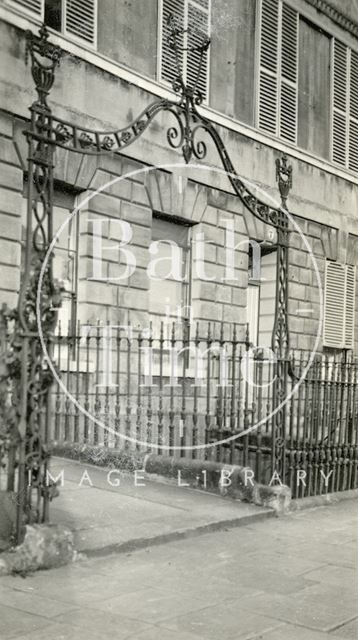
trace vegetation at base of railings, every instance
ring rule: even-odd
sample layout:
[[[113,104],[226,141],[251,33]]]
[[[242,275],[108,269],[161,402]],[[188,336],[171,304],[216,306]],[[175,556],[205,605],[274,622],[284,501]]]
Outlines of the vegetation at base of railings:
[[[142,469],[143,468],[144,460],[146,454],[138,452],[131,452],[119,449],[110,449],[105,447],[95,446],[84,444],[60,443],[54,443],[52,449],[52,454],[57,456],[71,459],[101,467],[113,468],[131,472]]]
[[[16,349],[16,344],[11,344],[8,339],[8,325],[11,321],[15,320],[16,312],[3,305],[0,311],[0,467],[6,468],[9,452],[12,446],[14,446],[18,440],[18,431],[17,427],[19,418],[17,410],[14,401],[14,394],[16,390],[16,383],[14,386],[14,382],[20,378],[21,362],[19,354],[19,349]]]

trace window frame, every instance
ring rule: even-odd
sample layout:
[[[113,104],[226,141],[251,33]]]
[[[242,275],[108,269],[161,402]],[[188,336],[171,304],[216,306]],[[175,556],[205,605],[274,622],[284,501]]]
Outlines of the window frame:
[[[358,173],[358,149],[357,150],[357,156],[355,161],[357,168],[351,168],[350,155],[350,144],[351,138],[350,129],[352,121],[358,129],[358,117],[353,115],[351,111],[351,76],[353,61],[352,63],[353,54],[358,57],[358,51],[354,49],[342,40],[331,35],[331,57],[330,61],[331,67],[331,76],[330,99],[331,112],[330,117],[330,160],[335,166],[342,167],[354,173]],[[336,41],[346,49],[346,53],[346,101],[346,107],[344,112],[335,105],[335,69],[334,65],[335,59],[335,45]],[[342,163],[334,159],[334,140],[335,136],[334,119],[336,112],[345,119],[345,162]]]
[[[67,253],[69,262],[72,266],[73,282],[70,278],[69,282],[73,285],[71,289],[66,289],[62,294],[62,300],[69,300],[69,320],[65,326],[63,322],[63,314],[61,318],[61,309],[65,309],[65,305],[62,305],[59,310],[55,333],[58,334],[59,326],[60,321],[62,324],[62,335],[66,335],[70,336],[76,335],[78,315],[79,264],[80,219],[79,215],[75,214],[66,226],[67,247],[62,246],[58,246],[58,238],[54,247],[54,255],[63,255]],[[62,183],[55,181],[54,187],[53,202],[54,211],[56,214],[56,209],[67,211],[69,216],[77,207],[80,190],[64,186]],[[28,177],[25,178],[21,204],[22,228],[26,229],[27,201],[27,187]],[[21,245],[21,251],[23,252],[25,247],[25,240],[22,230]],[[62,280],[56,272],[53,277],[58,280]],[[21,271],[23,267],[23,254],[21,256]],[[69,325],[71,329],[69,334],[67,332]],[[57,230],[55,228],[54,236]]]
[[[184,275],[183,280],[181,283],[182,291],[181,301],[177,303],[176,310],[178,308],[187,310],[191,308],[192,288],[192,228],[196,225],[192,221],[162,213],[157,211],[153,211],[152,220],[160,220],[178,226],[186,227],[187,231],[187,240],[186,247],[180,247],[183,251],[183,261],[184,267],[183,271]],[[182,315],[182,322],[186,323],[190,322],[190,314]],[[157,317],[161,315],[150,310],[150,315]],[[148,292],[150,296],[150,287],[149,285]],[[176,317],[174,313],[173,318],[174,322]],[[152,236],[151,242],[155,241]]]
[[[265,134],[293,147],[298,147],[298,105],[299,83],[299,63],[300,53],[299,42],[300,44],[299,34],[300,10],[291,3],[284,0],[277,0],[278,6],[277,54],[277,68],[275,74],[261,65],[261,48],[262,40],[261,36],[262,28],[262,7],[264,0],[256,0],[256,19],[255,58],[255,71],[254,94],[255,105],[254,124],[255,128]],[[296,71],[296,84],[283,76],[282,69],[282,58],[283,40],[282,36],[283,12],[283,5],[285,5],[291,10],[296,12],[297,28]],[[276,92],[276,110],[275,133],[261,127],[260,124],[260,91],[261,71],[263,71],[268,75],[276,80],[277,85]],[[282,106],[282,86],[288,86],[295,90],[295,122],[294,141],[288,139],[281,134],[282,126],[282,120],[281,116]]]
[[[172,89],[172,84],[163,78],[161,73],[162,69],[163,28],[163,18],[164,0],[158,0],[157,40],[157,61],[156,78],[158,82],[168,88]],[[189,3],[201,11],[206,12],[202,5],[194,0],[183,0],[184,4],[184,29],[188,28],[188,7]],[[207,66],[206,89],[206,94],[202,104],[209,105],[210,79],[210,46],[207,52]],[[208,0],[208,8],[207,12],[208,18],[208,35],[210,38],[211,30],[212,6],[212,0]],[[186,83],[187,65],[187,53],[184,52],[182,67],[184,80]],[[184,32],[184,47],[187,47],[187,34]]]
[[[351,150],[351,125],[355,125],[358,132],[358,118],[352,114],[350,102],[352,57],[358,55],[358,48],[344,33],[340,33],[339,27],[331,26],[329,27],[320,20],[310,14],[309,8],[297,7],[292,0],[279,0],[278,39],[281,46],[278,52],[277,74],[271,76],[276,78],[278,87],[277,94],[276,134],[259,127],[260,104],[259,100],[260,96],[261,48],[261,34],[262,0],[256,0],[256,10],[257,20],[256,24],[255,67],[255,86],[254,90],[255,110],[254,118],[256,130],[289,146],[309,153],[306,149],[298,146],[298,102],[296,98],[296,141],[292,142],[281,135],[280,130],[281,89],[282,83],[282,6],[284,5],[296,11],[298,23],[297,62],[297,97],[299,92],[299,62],[300,56],[299,41],[299,23],[301,17],[311,22],[317,29],[321,29],[330,39],[330,85],[328,98],[330,106],[330,125],[328,133],[329,139],[329,156],[327,160],[333,166],[348,172],[353,175],[358,175],[358,150],[356,159],[351,160],[353,156]],[[347,50],[347,64],[346,85],[347,93],[346,110],[344,114],[341,110],[334,107],[334,41],[340,42]],[[345,164],[334,159],[334,122],[335,112],[344,117],[346,129],[345,138]],[[314,156],[325,160],[323,156]],[[358,148],[358,141],[354,144]]]
[[[152,217],[152,221],[159,220],[178,226],[186,227],[187,231],[187,238],[186,247],[179,245],[183,252],[183,268],[184,277],[181,283],[181,301],[177,304],[173,315],[166,316],[166,322],[164,322],[164,317],[152,310],[148,304],[149,315],[152,321],[158,320],[164,323],[164,341],[162,347],[162,354],[170,359],[171,345],[171,329],[173,325],[182,325],[182,332],[186,331],[186,338],[190,342],[192,312],[191,314],[192,292],[192,230],[196,223],[186,219],[173,215],[164,214],[158,211],[153,211]],[[178,365],[181,372],[183,365],[186,371],[190,368],[190,353],[185,351],[183,358]],[[159,376],[160,362],[154,359],[153,364],[153,377]],[[166,364],[162,363],[165,372],[163,377],[170,376],[170,361]],[[160,355],[160,348],[153,347],[153,356]],[[180,315],[177,313],[179,309],[185,312]],[[149,283],[148,294],[150,297],[150,285]],[[151,242],[155,241],[152,236]],[[167,241],[162,238],[161,242]],[[178,373],[178,379],[181,375]]]

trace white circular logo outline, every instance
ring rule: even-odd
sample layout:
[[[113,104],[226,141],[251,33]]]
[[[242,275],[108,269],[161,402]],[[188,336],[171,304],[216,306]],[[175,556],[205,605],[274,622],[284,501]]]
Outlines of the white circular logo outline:
[[[43,279],[50,255],[55,246],[57,239],[69,223],[91,199],[115,183],[142,173],[148,173],[155,170],[182,168],[188,169],[192,168],[213,171],[225,176],[238,177],[229,172],[209,165],[192,163],[166,163],[160,165],[140,168],[121,176],[117,176],[100,187],[84,199],[71,213],[55,233],[45,255],[39,276],[36,300],[36,311],[38,332],[45,359],[57,383],[66,395],[83,415],[88,418],[95,424],[113,435],[133,444],[153,449],[169,451],[184,450],[200,450],[224,444],[243,437],[257,429],[275,416],[293,396],[305,379],[317,352],[322,331],[323,321],[323,291],[321,278],[315,256],[309,243],[298,224],[288,210],[284,209],[269,193],[263,193],[273,203],[275,208],[283,212],[299,234],[312,261],[318,284],[320,305],[320,314],[318,322],[318,330],[310,357],[299,379],[284,399],[269,415],[264,417],[255,424],[241,432],[211,443],[196,445],[169,445],[146,442],[119,432],[104,423],[85,409],[70,392],[57,374],[47,350],[41,324],[41,292]],[[239,178],[245,183],[260,191],[260,187],[246,179]]]

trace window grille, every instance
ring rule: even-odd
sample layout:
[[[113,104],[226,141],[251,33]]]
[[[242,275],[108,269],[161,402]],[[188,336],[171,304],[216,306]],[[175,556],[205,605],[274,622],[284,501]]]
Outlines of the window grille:
[[[184,33],[178,36],[178,41],[181,52],[179,52],[179,62],[184,81],[192,87],[196,80],[199,68],[200,58],[199,52],[189,50],[203,41],[204,36],[210,35],[210,0],[160,0],[160,32],[158,57],[159,61],[159,79],[171,84],[177,75],[177,66],[174,52],[168,41],[170,30],[167,22],[169,15],[173,16],[178,27],[184,29]],[[205,51],[199,81],[197,86],[203,96],[204,100],[208,98],[209,65],[208,52]]]
[[[260,0],[259,7],[259,63],[258,86],[258,127],[290,142],[296,144],[297,140],[297,105],[298,83],[298,35],[299,13],[281,0]]]
[[[333,348],[344,349],[353,349],[354,343],[355,296],[356,267],[335,262],[326,261],[325,282],[324,325],[323,340],[324,346]]]

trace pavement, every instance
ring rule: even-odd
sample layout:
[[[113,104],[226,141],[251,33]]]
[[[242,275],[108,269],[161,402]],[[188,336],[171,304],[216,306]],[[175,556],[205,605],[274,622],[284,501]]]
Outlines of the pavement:
[[[62,568],[40,572],[30,577],[3,577],[0,583],[0,640],[312,640],[355,640],[358,636],[358,560],[357,553],[358,531],[358,503],[354,499],[325,507],[296,512],[284,518],[265,519],[242,527],[219,531],[130,552],[90,558]]]
[[[50,512],[52,522],[67,525],[74,533],[75,547],[78,551],[91,555],[96,555],[129,550],[191,536],[228,527],[239,526],[265,518],[274,517],[272,509],[263,508],[183,486],[159,483],[143,477],[142,473],[132,474],[113,471],[108,476],[109,470],[62,458],[51,458],[51,475],[56,479],[62,471],[63,485],[60,489],[60,495],[52,501]]]

